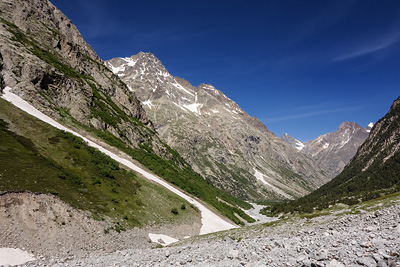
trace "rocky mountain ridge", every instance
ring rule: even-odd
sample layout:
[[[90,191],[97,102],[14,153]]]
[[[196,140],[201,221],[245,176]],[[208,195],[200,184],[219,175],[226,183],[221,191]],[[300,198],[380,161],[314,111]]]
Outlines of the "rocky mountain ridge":
[[[343,122],[336,132],[328,133],[320,136],[313,140],[303,143],[287,134],[282,135],[281,139],[310,156],[317,162],[330,178],[333,178],[341,172],[346,165],[356,153],[359,146],[364,142],[368,135],[374,124],[372,122],[365,128],[354,122]]]
[[[130,89],[134,91],[142,103],[149,117],[162,138],[172,147],[178,150],[194,169],[205,177],[213,184],[239,197],[246,199],[258,200],[268,198],[289,198],[301,196],[327,181],[320,168],[307,156],[284,143],[272,133],[255,117],[251,117],[234,102],[219,90],[208,84],[202,84],[196,87],[185,80],[171,75],[153,54],[140,52],[136,55],[126,58],[116,58],[106,61],[106,65],[127,84]]]

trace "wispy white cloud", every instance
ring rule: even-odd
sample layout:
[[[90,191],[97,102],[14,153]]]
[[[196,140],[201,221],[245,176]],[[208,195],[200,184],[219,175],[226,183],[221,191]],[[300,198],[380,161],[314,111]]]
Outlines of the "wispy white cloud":
[[[297,119],[309,117],[318,116],[328,114],[344,112],[348,112],[362,109],[366,107],[367,106],[361,105],[360,106],[344,107],[336,108],[332,109],[328,109],[313,111],[301,113],[298,113],[294,115],[281,116],[279,117],[267,118],[266,117],[265,122],[269,124],[277,122],[287,121]]]
[[[342,61],[350,59],[380,51],[386,49],[400,41],[400,33],[396,32],[377,41],[372,42],[368,44],[360,45],[357,47],[353,49],[353,51],[346,53],[335,58],[334,61]]]

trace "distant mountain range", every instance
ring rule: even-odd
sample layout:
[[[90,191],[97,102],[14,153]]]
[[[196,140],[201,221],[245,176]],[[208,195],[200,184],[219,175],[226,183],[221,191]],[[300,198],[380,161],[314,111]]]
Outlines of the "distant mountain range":
[[[388,113],[382,118],[369,130],[370,124],[366,131],[371,131],[367,138],[359,148],[354,156],[344,168],[342,172],[333,179],[310,194],[304,197],[289,203],[279,204],[272,207],[272,213],[289,212],[297,211],[304,212],[311,212],[315,209],[323,209],[328,207],[337,203],[343,203],[351,205],[364,201],[400,191],[400,100],[400,96],[393,103]],[[349,133],[349,129],[357,129],[361,132],[360,126],[350,123],[343,123],[338,132],[344,134]],[[345,140],[352,136],[348,135]]]
[[[196,87],[185,80],[171,75],[153,54],[140,52],[139,54],[126,58],[115,58],[106,62],[107,66],[122,79],[141,101],[150,119],[154,124],[156,130],[168,145],[176,149],[193,167],[197,171],[213,184],[226,191],[238,197],[251,200],[296,198],[303,195],[318,187],[328,181],[321,168],[308,156],[300,152],[283,142],[272,133],[255,117],[251,117],[234,102],[219,90],[208,84],[202,84]]]
[[[317,162],[331,179],[340,173],[346,165],[356,153],[358,148],[365,140],[368,136],[370,131],[374,123],[370,123],[365,129],[356,123],[352,122],[343,122],[336,132],[324,134],[309,142],[303,143],[286,133],[280,137],[282,140],[308,155],[312,157]]]

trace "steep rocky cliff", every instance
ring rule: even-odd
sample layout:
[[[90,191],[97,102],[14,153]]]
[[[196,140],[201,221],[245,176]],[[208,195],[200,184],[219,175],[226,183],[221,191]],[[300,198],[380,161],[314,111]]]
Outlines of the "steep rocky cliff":
[[[269,198],[289,198],[301,196],[323,184],[327,180],[318,165],[313,162],[311,158],[288,145],[274,135],[255,117],[250,116],[224,94],[211,85],[203,84],[196,87],[185,80],[171,75],[153,54],[140,52],[139,54],[126,58],[115,58],[106,62],[107,66],[124,81],[139,98],[159,133],[170,146],[178,150],[183,157],[191,163],[193,167],[213,184],[239,197],[252,200]]]

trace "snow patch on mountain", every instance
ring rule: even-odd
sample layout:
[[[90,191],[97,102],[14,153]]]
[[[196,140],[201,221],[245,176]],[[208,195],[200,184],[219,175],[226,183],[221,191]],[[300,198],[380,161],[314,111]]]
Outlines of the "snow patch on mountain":
[[[265,181],[264,176],[263,174],[256,169],[253,169],[255,172],[254,176],[263,183],[272,187],[269,183]]]
[[[174,102],[172,102],[172,103],[181,109],[186,112],[188,112],[188,110]]]
[[[122,65],[118,67],[114,67],[111,63],[108,62],[106,63],[107,65],[111,70],[114,74],[116,74],[120,72],[124,72],[125,70],[125,65]]]
[[[124,57],[126,58],[121,58],[128,63],[127,64],[127,65],[132,67],[135,66],[135,65],[137,61],[138,60],[135,60],[130,57]]]
[[[369,134],[372,128],[373,128],[374,124],[373,122],[370,122],[366,128],[366,130]]]
[[[203,88],[206,90],[212,91],[214,94],[218,95],[220,94],[218,90],[214,87],[211,85],[206,84],[202,86],[204,87]]]
[[[195,103],[191,104],[187,104],[189,105],[183,104],[182,106],[187,109],[194,113],[197,113],[195,114],[201,115],[201,113],[200,109],[202,108],[203,104]]]
[[[151,103],[150,99],[141,103],[144,105],[146,105],[151,109],[153,106],[152,101]]]
[[[338,148],[341,148],[345,146],[351,139],[351,135],[349,138],[348,136],[348,139],[344,141],[342,141],[341,146]]]
[[[265,180],[265,177],[268,177],[257,170],[258,169],[253,168],[253,169],[255,172],[254,176],[259,180],[266,185],[270,187],[277,193],[289,199],[293,199],[294,198],[284,192],[280,189],[272,185]]]
[[[195,96],[194,94],[190,92],[178,83],[176,82],[172,84],[172,85],[181,90],[187,93],[188,94],[189,94],[194,97]]]
[[[300,142],[302,141],[296,140],[297,141],[295,147],[297,149],[301,151],[305,146],[304,143]]]

